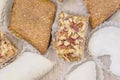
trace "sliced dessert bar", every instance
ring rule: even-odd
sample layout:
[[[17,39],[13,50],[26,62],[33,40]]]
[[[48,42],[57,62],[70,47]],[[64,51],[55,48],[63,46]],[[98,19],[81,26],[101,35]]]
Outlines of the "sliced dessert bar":
[[[87,17],[81,16],[77,16],[61,12],[60,17],[59,15],[58,27],[57,32],[55,34],[55,38],[53,42],[53,45],[57,52],[60,56],[61,57],[70,62],[71,61],[77,61],[81,59],[84,51],[84,47],[85,39],[86,31]]]
[[[14,5],[12,11],[10,23],[9,30],[10,28],[10,31],[19,37],[24,39],[34,46],[36,48],[42,53],[40,54],[45,54],[45,53],[47,50],[49,43],[51,32],[52,26],[54,19],[56,9],[56,5],[52,2],[48,0],[14,0]]]
[[[17,53],[17,49],[15,47],[7,38],[3,32],[0,32],[0,63],[2,63],[7,60],[13,56]]]

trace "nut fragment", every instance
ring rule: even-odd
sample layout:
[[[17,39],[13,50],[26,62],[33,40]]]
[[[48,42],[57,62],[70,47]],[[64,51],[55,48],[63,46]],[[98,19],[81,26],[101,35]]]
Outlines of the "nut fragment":
[[[53,43],[54,48],[58,51],[57,52],[61,57],[70,62],[72,61],[76,61],[80,60],[82,55],[83,55],[84,47],[85,36],[86,30],[86,26],[87,18],[82,16],[76,16],[61,12],[61,14],[59,16],[58,25],[59,23],[58,29],[55,36],[55,41],[53,42],[54,44]]]
[[[64,45],[66,46],[70,45],[70,42],[66,41],[64,41]]]

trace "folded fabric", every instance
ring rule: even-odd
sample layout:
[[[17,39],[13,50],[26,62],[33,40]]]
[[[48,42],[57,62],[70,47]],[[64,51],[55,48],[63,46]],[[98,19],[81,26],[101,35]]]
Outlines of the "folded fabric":
[[[110,71],[114,74],[118,76],[120,76],[120,28],[119,24],[117,27],[114,23],[105,23],[103,27],[102,25],[102,28],[96,30],[92,35],[89,41],[88,45],[88,49],[92,56],[97,58],[102,56],[102,57],[106,56],[106,55],[110,57],[110,60],[107,61],[107,64],[104,65],[111,65],[106,67],[109,67]]]
[[[38,54],[29,52],[26,52],[24,53],[13,62],[4,68],[0,70],[0,80],[33,80],[38,78],[38,77],[40,78],[44,75],[49,71],[52,69],[53,65],[54,64],[47,59]]]
[[[95,62],[91,61],[87,61],[89,62],[86,62],[79,66],[69,74],[65,77],[65,80],[96,80],[97,75],[96,77],[97,70],[96,72],[96,66]]]
[[[1,26],[3,15],[2,17],[4,6],[5,8],[5,2],[6,4],[7,0],[0,0],[0,24]]]

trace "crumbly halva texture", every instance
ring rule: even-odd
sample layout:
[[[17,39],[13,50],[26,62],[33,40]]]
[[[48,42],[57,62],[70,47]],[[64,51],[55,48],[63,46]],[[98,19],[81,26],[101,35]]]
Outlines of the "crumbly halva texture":
[[[11,15],[10,26],[9,25],[9,30],[17,36],[24,39],[34,46],[36,48],[42,53],[40,54],[45,54],[45,53],[47,50],[49,43],[51,33],[52,25],[53,23],[56,10],[56,5],[52,2],[48,0],[15,0],[14,3]]]
[[[62,3],[64,0],[57,0]]]
[[[111,16],[113,15],[111,14],[114,14],[120,7],[120,0],[85,0],[86,2],[87,7],[90,14],[90,22],[91,28],[94,28],[99,25]]]
[[[13,56],[17,54],[17,49],[7,38],[3,32],[0,32],[0,64],[4,62]]]
[[[81,59],[84,51],[85,36],[86,34],[86,27],[87,17],[81,16],[77,16],[69,14],[62,12],[61,12],[59,16],[58,24],[58,28],[56,33],[55,34],[55,39],[53,41],[53,45],[60,57],[61,57],[70,62],[75,61],[77,61]]]

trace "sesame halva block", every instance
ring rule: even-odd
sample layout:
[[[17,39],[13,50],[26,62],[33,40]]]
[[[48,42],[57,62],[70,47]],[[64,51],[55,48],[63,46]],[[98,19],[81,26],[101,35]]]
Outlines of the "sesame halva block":
[[[14,0],[14,3],[12,11],[10,23],[9,30],[13,33],[21,38],[25,39],[27,41],[31,44],[41,52],[41,54],[44,54],[47,50],[49,43],[51,32],[52,26],[54,19],[56,9],[56,5],[52,2],[48,0]]]
[[[94,27],[98,26],[111,16],[113,15],[111,14],[114,14],[120,7],[120,0],[85,0],[88,10],[90,14],[90,22],[91,28],[96,28]]]

